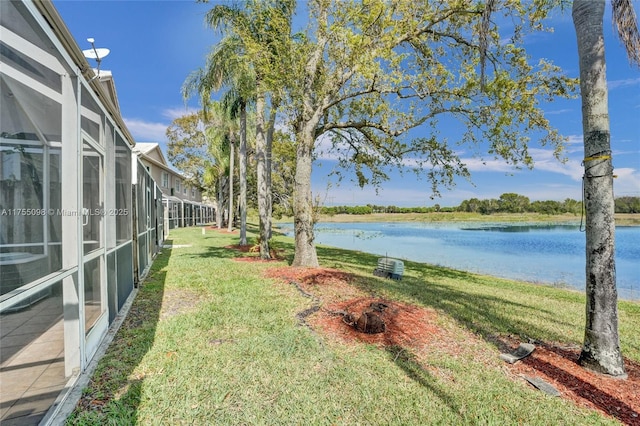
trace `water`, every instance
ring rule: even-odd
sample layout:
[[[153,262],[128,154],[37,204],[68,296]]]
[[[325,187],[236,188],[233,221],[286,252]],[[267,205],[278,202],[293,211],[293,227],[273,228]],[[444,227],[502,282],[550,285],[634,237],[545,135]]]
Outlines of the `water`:
[[[585,290],[585,236],[576,225],[557,225],[474,223],[428,223],[388,223],[320,223],[316,225],[316,243],[342,248],[448,267],[456,269],[525,281]],[[617,285],[620,298],[640,301],[640,227],[616,227],[616,267]],[[282,230],[292,237],[293,233],[292,225],[285,225]]]

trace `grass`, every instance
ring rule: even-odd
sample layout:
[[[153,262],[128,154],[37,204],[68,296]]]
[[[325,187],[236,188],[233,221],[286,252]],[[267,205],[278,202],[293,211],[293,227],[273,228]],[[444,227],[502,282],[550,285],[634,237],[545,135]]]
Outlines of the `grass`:
[[[321,265],[356,273],[354,283],[369,292],[439,310],[445,328],[459,330],[460,340],[469,330],[481,337],[479,351],[495,354],[490,361],[462,354],[459,358],[432,353],[425,369],[412,353],[401,348],[381,349],[367,344],[346,344],[321,336],[299,325],[294,315],[308,307],[310,302],[292,286],[262,277],[263,269],[287,264],[236,262],[232,258],[242,255],[223,246],[237,243],[237,235],[210,231],[204,236],[198,228],[172,230],[169,243],[192,246],[164,250],[157,257],[124,324],[96,370],[80,406],[68,420],[68,424],[86,425],[105,424],[208,424],[374,424],[397,425],[422,424],[519,424],[596,425],[618,423],[593,411],[579,408],[567,400],[549,397],[507,377],[492,342],[492,336],[503,334],[580,344],[584,322],[584,296],[576,292],[499,279],[405,261],[406,272],[402,282],[373,278],[371,273],[376,256],[327,247],[317,248]],[[620,302],[620,331],[624,356],[640,362],[640,339],[633,324],[640,323],[640,303]],[[293,255],[293,240],[278,236],[274,242],[290,262]]]

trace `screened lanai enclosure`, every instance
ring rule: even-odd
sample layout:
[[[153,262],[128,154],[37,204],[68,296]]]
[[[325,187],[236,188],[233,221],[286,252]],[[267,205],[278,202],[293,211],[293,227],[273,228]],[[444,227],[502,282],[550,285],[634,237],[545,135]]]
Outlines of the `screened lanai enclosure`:
[[[132,152],[134,141],[119,113],[110,75],[96,75],[50,2],[2,0],[0,4],[0,361],[0,423],[26,425],[50,422],[78,375],[86,369],[116,316],[135,293],[135,286],[144,275],[169,230],[165,214],[171,207],[150,175]]]
[[[174,196],[164,196],[163,200],[165,212],[165,226],[167,230],[188,226],[198,226],[209,223],[214,222],[214,209],[212,206],[202,203],[186,201]]]

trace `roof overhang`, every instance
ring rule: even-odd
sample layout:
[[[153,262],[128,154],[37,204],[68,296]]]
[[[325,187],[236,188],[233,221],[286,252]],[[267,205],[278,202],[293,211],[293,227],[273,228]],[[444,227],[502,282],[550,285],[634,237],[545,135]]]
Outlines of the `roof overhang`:
[[[100,80],[89,64],[73,36],[50,0],[34,0],[34,4],[38,10],[47,21],[58,39],[80,70],[82,75],[101,101],[131,146],[135,145],[135,141],[121,116],[117,102],[114,104],[111,97],[103,87]],[[115,96],[115,86],[113,95]]]

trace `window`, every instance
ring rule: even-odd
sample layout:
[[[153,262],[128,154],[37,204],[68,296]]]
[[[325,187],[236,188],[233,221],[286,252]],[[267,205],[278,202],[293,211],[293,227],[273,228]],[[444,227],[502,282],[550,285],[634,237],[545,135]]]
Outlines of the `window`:
[[[161,183],[163,188],[168,188],[169,186],[169,176],[167,172],[162,172],[161,179]]]
[[[191,190],[191,195],[194,199],[196,195],[195,187],[192,187]]]
[[[183,194],[186,195],[187,193],[187,187],[185,184],[183,187]]]
[[[180,181],[179,179],[175,179],[175,192],[178,193],[180,192]]]

